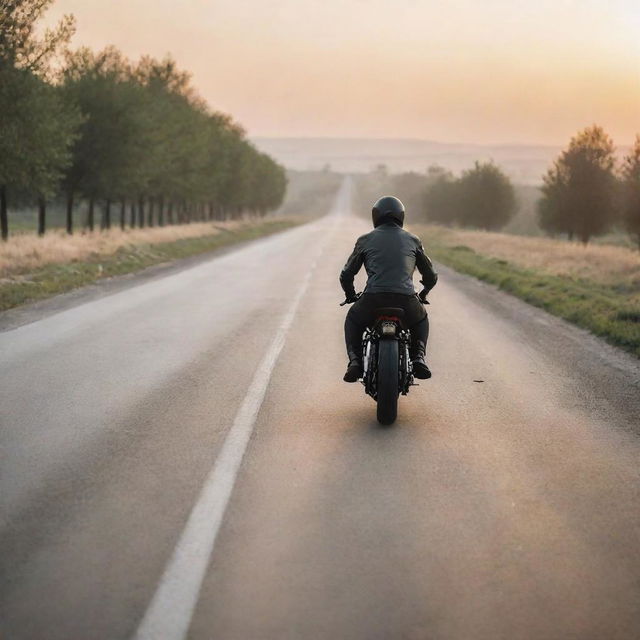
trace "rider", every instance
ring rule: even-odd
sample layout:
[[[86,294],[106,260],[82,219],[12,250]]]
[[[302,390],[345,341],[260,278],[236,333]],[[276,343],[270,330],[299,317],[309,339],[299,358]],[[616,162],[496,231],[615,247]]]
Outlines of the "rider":
[[[354,250],[340,274],[340,282],[346,297],[346,302],[355,302],[347,314],[345,322],[345,338],[349,364],[343,379],[347,382],[356,382],[363,375],[362,352],[362,338],[365,328],[370,325],[376,308],[385,307],[403,308],[405,323],[411,332],[410,355],[413,365],[413,373],[416,378],[427,379],[431,377],[431,373],[424,359],[429,329],[427,313],[420,301],[426,304],[426,296],[436,283],[438,277],[429,258],[425,253],[419,238],[402,229],[405,215],[404,206],[398,198],[391,196],[384,196],[373,205],[372,214],[374,229],[357,240]],[[354,278],[364,263],[368,277],[362,297],[358,298],[354,287]],[[423,289],[417,297],[413,284],[413,272],[416,267],[422,276]]]

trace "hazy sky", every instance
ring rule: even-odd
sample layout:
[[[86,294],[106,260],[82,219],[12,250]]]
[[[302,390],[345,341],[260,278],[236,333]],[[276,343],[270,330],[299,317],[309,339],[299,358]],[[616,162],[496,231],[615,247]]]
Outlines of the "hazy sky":
[[[182,67],[192,71],[195,85],[212,106],[232,114],[252,135],[382,137],[422,138],[453,142],[526,142],[564,144],[577,129],[595,122],[603,125],[619,144],[630,143],[636,131],[640,131],[640,0],[328,0],[58,0],[48,14],[48,21],[70,12],[76,16],[78,29],[73,42],[99,48],[113,43],[134,59],[145,52],[159,57],[170,51]]]

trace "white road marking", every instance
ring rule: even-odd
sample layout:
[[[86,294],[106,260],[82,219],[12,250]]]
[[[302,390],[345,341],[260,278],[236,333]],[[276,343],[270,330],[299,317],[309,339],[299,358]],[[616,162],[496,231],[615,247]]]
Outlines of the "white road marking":
[[[258,367],[212,470],[205,483],[154,595],[134,636],[135,640],[182,640],[186,636],[199,595],[202,583],[234,484],[258,414],[264,399],[270,379],[299,305],[309,286],[313,273],[330,233],[327,233],[318,253],[280,325],[272,342]]]

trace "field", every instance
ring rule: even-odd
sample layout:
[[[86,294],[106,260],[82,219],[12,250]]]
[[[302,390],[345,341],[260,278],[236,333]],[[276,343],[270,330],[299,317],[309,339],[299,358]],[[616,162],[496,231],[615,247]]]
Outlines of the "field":
[[[51,232],[42,238],[32,234],[18,234],[5,243],[0,244],[0,311],[86,285],[102,278],[134,272],[150,266],[202,253],[243,241],[273,233],[301,223],[301,219],[291,217],[253,220],[179,225],[122,231],[118,229],[69,236],[60,231]]]
[[[540,237],[522,237],[497,233],[451,229],[434,226],[416,226],[411,229],[420,235],[431,258],[457,270],[493,284],[506,291],[588,330],[614,344],[640,356],[640,252],[616,246],[580,244]]]

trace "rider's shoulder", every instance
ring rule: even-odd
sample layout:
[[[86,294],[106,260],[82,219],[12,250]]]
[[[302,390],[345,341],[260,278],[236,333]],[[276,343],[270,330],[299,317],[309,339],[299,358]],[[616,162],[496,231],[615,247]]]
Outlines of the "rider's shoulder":
[[[356,245],[365,243],[372,235],[374,230],[373,230],[359,236],[356,241]]]
[[[416,235],[408,231],[403,229],[404,234],[408,237],[414,242],[418,245],[422,245],[422,242],[420,238]]]

